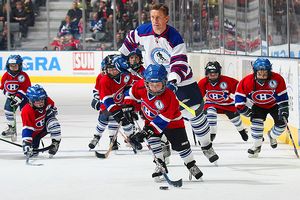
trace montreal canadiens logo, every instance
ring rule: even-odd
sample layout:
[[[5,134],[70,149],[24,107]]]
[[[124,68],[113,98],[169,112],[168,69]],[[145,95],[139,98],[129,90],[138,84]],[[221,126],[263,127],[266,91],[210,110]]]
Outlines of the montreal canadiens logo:
[[[142,102],[141,108],[143,112],[145,117],[149,120],[153,120],[157,115],[159,113],[144,102]]]
[[[213,91],[208,91],[206,95],[207,99],[213,102],[222,102],[226,100],[227,100],[228,95],[226,95],[223,91],[211,90]]]
[[[228,89],[226,88],[228,87],[226,82],[221,82],[220,84],[220,88],[224,90],[224,89]]]
[[[115,95],[114,100],[116,104],[118,104],[122,102],[124,98],[124,96],[123,92],[118,91]]]
[[[269,90],[259,90],[261,91],[256,91],[251,95],[252,99],[255,102],[253,103],[262,104],[268,104],[276,101],[275,100],[275,99],[273,95],[273,91]]]
[[[270,80],[269,82],[269,86],[271,89],[275,89],[276,88],[278,84],[276,80]]]
[[[36,122],[36,127],[39,128],[43,127],[45,124],[45,119],[42,119]]]
[[[24,82],[25,80],[25,79],[24,75],[19,75],[18,78],[19,83],[20,82]]]
[[[171,56],[167,50],[162,48],[154,48],[151,53],[151,59],[154,64],[165,65],[163,66],[168,67],[170,63],[170,58]]]
[[[127,74],[124,78],[124,82],[127,83],[129,82],[130,78],[129,74],[128,76]]]
[[[164,104],[159,100],[156,100],[154,104],[155,104],[155,105],[158,110],[162,110],[164,108]]]

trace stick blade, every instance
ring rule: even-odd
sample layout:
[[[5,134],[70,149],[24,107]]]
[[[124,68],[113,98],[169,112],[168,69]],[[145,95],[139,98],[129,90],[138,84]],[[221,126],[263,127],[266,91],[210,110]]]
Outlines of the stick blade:
[[[107,158],[106,154],[103,154],[99,152],[95,151],[95,156],[98,158],[104,159]]]
[[[181,179],[174,181],[170,180],[166,173],[163,173],[163,175],[169,185],[176,187],[182,187],[183,183],[182,184],[182,179]]]

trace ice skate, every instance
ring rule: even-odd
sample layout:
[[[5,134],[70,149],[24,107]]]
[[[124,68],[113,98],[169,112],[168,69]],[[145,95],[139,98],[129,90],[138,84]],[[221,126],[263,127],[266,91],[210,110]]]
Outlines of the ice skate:
[[[113,143],[112,150],[118,150],[119,143],[117,141],[117,137]],[[111,143],[112,141],[114,136],[109,136],[110,140]]]
[[[255,144],[252,148],[248,149],[249,156],[247,157],[252,158],[257,158],[259,153],[260,153],[261,149],[261,146],[256,147]]]
[[[12,125],[8,125],[8,126],[9,127],[0,134],[4,137],[12,137],[12,135],[16,134],[15,126],[14,128]]]
[[[219,157],[215,152],[211,144],[206,147],[202,147],[202,150],[204,154],[212,164],[213,162],[217,167],[217,161],[219,158]]]
[[[195,163],[197,162],[193,161],[191,163],[190,161],[187,165],[186,163],[186,166],[188,169],[190,173],[189,174],[189,180],[192,180],[192,176],[194,176],[198,181],[199,179],[202,180],[203,173],[202,172]]]
[[[52,144],[50,144],[54,146],[53,147],[49,149],[48,154],[49,152],[49,158],[52,158],[57,152],[59,148],[60,142],[60,140],[58,140],[52,139]]]
[[[152,179],[153,177],[155,182],[159,182],[164,181],[163,172],[168,173],[168,170],[166,166],[165,162],[164,162],[160,159],[158,157],[157,161],[160,163],[155,163],[157,162],[153,161],[156,165],[155,170],[152,174]]]
[[[94,138],[90,141],[89,145],[88,145],[90,149],[94,149],[95,147],[98,143],[100,139],[100,136],[98,135],[94,135]]]
[[[243,141],[247,141],[248,140],[248,136],[247,131],[248,130],[244,129],[238,132],[240,133],[240,134],[243,140]]]
[[[270,145],[274,150],[277,146],[277,140],[271,137],[270,130],[267,134],[270,140]]]

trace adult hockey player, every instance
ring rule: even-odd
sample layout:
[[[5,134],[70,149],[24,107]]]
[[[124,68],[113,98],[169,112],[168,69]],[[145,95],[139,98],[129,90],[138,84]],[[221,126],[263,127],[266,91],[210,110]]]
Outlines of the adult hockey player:
[[[238,85],[235,97],[235,105],[240,113],[250,118],[251,122],[251,135],[254,140],[254,144],[252,148],[248,149],[249,157],[257,157],[261,150],[263,139],[264,122],[268,114],[270,114],[274,120],[274,124],[271,130],[267,134],[270,140],[271,147],[276,149],[277,145],[276,138],[284,132],[286,126],[284,119],[288,120],[289,114],[288,94],[287,93],[285,81],[281,75],[272,71],[272,66],[269,60],[265,58],[258,58],[252,65],[253,69],[253,73],[242,79]],[[251,108],[246,105],[247,98],[251,100],[253,104]]]
[[[11,137],[14,142],[16,139],[16,133],[15,112],[18,107],[22,109],[24,105],[28,102],[26,95],[27,88],[31,86],[30,79],[26,72],[23,71],[23,58],[19,55],[10,55],[7,60],[6,64],[6,68],[7,72],[2,76],[0,89],[2,90],[6,97],[6,101],[4,107],[4,111],[8,126],[8,129],[2,132],[2,136],[6,136]]]
[[[217,161],[218,157],[213,148],[210,138],[208,122],[206,116],[203,112],[203,99],[196,82],[193,78],[193,73],[191,68],[188,64],[185,44],[181,36],[176,29],[168,25],[169,17],[169,10],[167,6],[162,4],[153,4],[150,10],[150,15],[151,23],[148,23],[141,25],[134,30],[130,31],[125,39],[123,44],[119,50],[123,55],[128,56],[131,51],[141,45],[142,45],[145,50],[144,62],[146,66],[153,64],[163,65],[166,69],[168,73],[168,78],[167,87],[171,89],[176,95],[178,99],[194,110],[196,110],[196,117],[182,108],[182,112],[185,118],[190,121],[193,131],[196,135],[201,145],[203,152],[210,161],[211,162]]]
[[[21,114],[22,121],[23,125],[22,135],[23,145],[23,151],[26,156],[38,156],[33,150],[39,148],[40,142],[42,138],[49,134],[52,140],[53,147],[49,149],[48,153],[51,158],[57,153],[60,144],[61,138],[61,129],[59,121],[56,117],[57,113],[57,109],[54,102],[47,94],[43,87],[37,84],[28,88],[26,95],[29,101],[23,108]]]
[[[151,64],[146,69],[144,72],[144,79],[137,81],[129,90],[129,97],[134,100],[141,101],[141,109],[145,117],[145,125],[142,131],[135,134],[135,137],[140,141],[146,138],[153,151],[154,155],[158,158],[158,162],[163,166],[166,172],[168,172],[164,159],[161,143],[161,139],[162,135],[165,135],[170,143],[173,149],[178,152],[191,174],[198,180],[203,175],[199,168],[196,166],[190,146],[181,113],[179,109],[179,103],[174,93],[170,89],[166,87],[167,79],[167,72],[164,66]],[[159,177],[162,175],[161,169],[158,167],[152,175],[153,179]]]
[[[199,88],[203,97],[205,96],[205,102],[204,109],[207,113],[207,117],[210,127],[211,140],[214,140],[217,132],[217,114],[225,114],[234,125],[240,134],[243,140],[246,141],[248,140],[247,132],[243,125],[239,114],[235,106],[234,99],[233,100],[238,81],[235,79],[221,74],[221,65],[216,61],[212,62],[207,62],[205,69],[205,78],[201,79],[198,83]]]

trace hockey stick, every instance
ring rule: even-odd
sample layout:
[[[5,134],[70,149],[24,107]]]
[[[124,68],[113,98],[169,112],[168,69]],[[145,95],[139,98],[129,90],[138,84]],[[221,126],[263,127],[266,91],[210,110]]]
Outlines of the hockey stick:
[[[107,158],[112,150],[114,142],[116,141],[120,126],[120,124],[117,129],[116,133],[113,137],[110,143],[108,150],[107,149],[106,153],[103,154],[97,151],[95,151],[95,156],[98,158],[103,158],[101,159]]]
[[[13,106],[13,110],[14,124],[14,129],[13,127],[14,131],[14,134],[11,135],[11,141],[13,142],[17,141],[17,131],[16,116],[16,110],[18,109]]]
[[[295,143],[290,130],[288,125],[287,120],[285,117],[283,117],[285,124],[287,128],[288,133],[293,145],[294,151],[297,157],[298,159],[299,157],[299,155],[297,149],[295,145]]]
[[[145,141],[146,145],[150,151],[151,151],[154,158],[154,160],[156,164],[159,168],[162,174],[166,180],[169,185],[176,187],[182,187],[182,179],[180,179],[176,181],[174,181],[170,180],[170,179],[165,171],[165,170],[158,160],[158,159],[154,153],[151,147],[145,137],[144,139],[144,143]]]
[[[43,148],[39,149],[35,149],[32,151],[37,152],[43,152],[48,150],[53,147],[52,143],[50,146]],[[17,146],[22,148],[22,145],[20,144],[15,143],[4,139],[0,138],[0,140],[13,145]]]
[[[136,153],[137,155],[137,153],[136,149],[132,146],[128,139],[128,138],[124,133],[120,131],[121,134],[126,142],[126,143],[130,145],[135,155]]]

